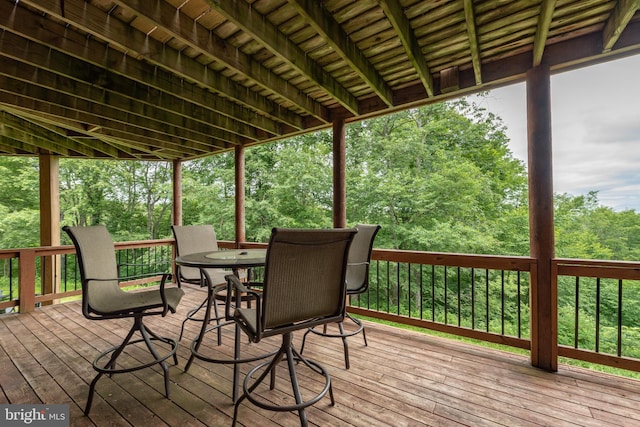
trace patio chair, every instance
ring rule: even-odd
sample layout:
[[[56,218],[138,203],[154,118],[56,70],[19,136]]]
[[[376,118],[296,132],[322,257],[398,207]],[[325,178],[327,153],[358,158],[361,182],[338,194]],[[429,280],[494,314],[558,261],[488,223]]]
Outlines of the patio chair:
[[[354,238],[349,253],[346,277],[347,294],[348,298],[354,295],[362,294],[367,291],[369,284],[369,273],[370,261],[374,240],[381,227],[380,225],[371,225],[359,224],[354,227],[359,231]],[[327,324],[323,325],[322,330],[320,330],[316,327],[312,327],[307,330],[303,336],[300,353],[303,352],[308,333],[312,333],[326,337],[341,338],[343,343],[346,370],[350,368],[349,355],[347,337],[362,333],[365,346],[367,346],[366,333],[364,326],[361,321],[353,317],[346,311],[345,317],[350,320],[355,324],[355,329],[345,330],[343,322],[338,322],[338,333],[332,333],[327,331]]]
[[[165,287],[165,283],[172,276],[167,273],[153,273],[152,276],[162,275],[160,286],[138,291],[123,291],[118,283],[125,278],[119,276],[119,268],[116,262],[114,243],[106,227],[99,225],[86,227],[63,227],[75,246],[79,265],[82,287],[82,313],[89,320],[100,320],[132,318],[133,324],[121,344],[112,347],[102,352],[94,359],[93,366],[97,373],[90,385],[89,394],[84,412],[87,416],[90,411],[96,384],[103,374],[108,375],[131,372],[158,364],[164,372],[166,398],[170,397],[169,367],[165,361],[173,356],[174,364],[178,363],[176,353],[178,343],[174,339],[158,336],[144,324],[143,319],[148,316],[165,316],[169,311],[174,313],[184,293],[182,289],[175,287]],[[116,362],[127,346],[143,342],[153,357],[151,361],[136,361],[134,366],[129,365],[118,368]],[[160,354],[154,342],[163,344],[164,354]],[[140,338],[132,339],[136,332],[140,333]],[[101,363],[102,359],[107,359],[106,363]]]
[[[212,225],[189,225],[185,226],[171,225],[176,244],[176,252],[178,256],[202,252],[214,252],[219,250],[215,231]],[[221,316],[218,312],[218,303],[222,304],[225,299],[224,291],[226,287],[225,276],[230,272],[217,268],[207,269],[207,276],[212,282],[216,303],[213,304],[214,314],[210,321],[216,321],[218,345],[221,345]],[[206,286],[206,278],[201,269],[194,267],[176,266],[177,281],[180,287],[183,283],[195,284],[201,287]],[[204,322],[204,315],[198,314],[206,307],[207,299],[206,297],[201,304],[189,311],[182,323],[179,337],[181,341],[184,331],[186,322],[190,320]]]
[[[245,399],[261,408],[274,411],[297,411],[302,425],[307,426],[306,408],[316,403],[329,392],[332,406],[335,404],[329,373],[318,362],[304,358],[292,345],[293,331],[327,323],[340,322],[344,318],[346,290],[345,277],[348,251],[356,229],[318,229],[314,230],[273,228],[267,252],[263,291],[259,293],[247,288],[233,275],[227,276],[230,292],[226,315],[234,320],[253,342],[257,343],[264,338],[278,335],[282,337],[280,348],[271,360],[259,364],[248,372],[243,382],[241,397],[235,402],[233,424],[237,421],[239,404]],[[259,396],[256,389],[271,372],[270,389],[275,389],[274,368],[286,358],[295,403],[278,405]],[[313,397],[303,400],[295,368],[302,364],[310,369],[309,375],[318,374],[325,379],[323,389]],[[239,298],[242,293],[250,293],[257,301],[254,307],[248,308],[236,307],[231,314],[231,298]],[[252,378],[261,370],[256,379]],[[274,401],[281,401],[279,397]]]

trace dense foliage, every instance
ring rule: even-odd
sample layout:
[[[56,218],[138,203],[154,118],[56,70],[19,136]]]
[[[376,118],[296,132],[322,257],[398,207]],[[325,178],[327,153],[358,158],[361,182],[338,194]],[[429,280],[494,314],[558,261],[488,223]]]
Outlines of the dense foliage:
[[[381,223],[383,227],[376,241],[378,247],[435,251],[516,255],[527,255],[529,246],[526,170],[522,162],[512,157],[501,119],[463,100],[413,109],[347,126],[347,218],[349,225],[361,222]],[[326,131],[246,149],[246,224],[248,240],[266,241],[272,226],[299,227],[331,227],[332,220],[332,141],[330,132]],[[169,237],[171,220],[171,165],[159,162],[109,161],[87,161],[62,159],[60,163],[61,210],[63,224],[105,223],[118,240],[130,240]],[[556,194],[556,256],[563,257],[632,260],[640,259],[640,216],[633,210],[618,212],[599,204],[596,191],[585,195]],[[234,239],[234,189],[233,152],[185,163],[183,175],[183,223],[213,223],[220,239]],[[32,158],[0,157],[0,248],[38,246],[38,160]]]
[[[362,222],[382,224],[375,247],[429,251],[513,255],[529,255],[527,180],[525,165],[511,155],[501,119],[463,100],[413,109],[347,126],[347,220],[350,225]],[[246,240],[266,242],[272,227],[332,227],[332,137],[328,130],[246,149]],[[62,225],[105,223],[117,241],[171,237],[171,164],[154,162],[60,160],[60,185]],[[570,258],[640,260],[640,216],[633,210],[618,212],[599,204],[596,191],[583,195],[557,194],[555,198],[556,256]],[[234,239],[234,185],[233,152],[185,163],[183,173],[183,224],[213,223],[220,240]],[[39,245],[38,159],[0,156],[0,249]],[[579,303],[580,323],[580,348],[594,348],[595,292],[602,296],[603,305],[599,314],[603,347],[616,339],[618,289],[616,284],[602,283],[599,290],[592,284],[583,284]],[[576,307],[575,285],[562,281],[559,288],[560,342],[573,345]],[[640,296],[634,287],[625,287],[625,310],[622,321],[626,337],[636,338],[635,326],[640,324]],[[516,288],[515,278],[507,278],[504,298],[502,294],[483,296],[494,306],[499,306],[504,299],[512,315],[520,298],[527,302],[527,289]],[[403,313],[414,312],[424,297],[402,282],[393,301],[397,301],[401,292],[407,295]],[[433,303],[445,306],[437,320],[446,321],[447,315],[463,317],[463,324],[477,319],[448,306],[441,294],[431,296]],[[438,291],[467,298],[473,290],[452,287]],[[508,319],[508,328],[521,320]],[[523,322],[528,322],[528,313],[523,312]]]

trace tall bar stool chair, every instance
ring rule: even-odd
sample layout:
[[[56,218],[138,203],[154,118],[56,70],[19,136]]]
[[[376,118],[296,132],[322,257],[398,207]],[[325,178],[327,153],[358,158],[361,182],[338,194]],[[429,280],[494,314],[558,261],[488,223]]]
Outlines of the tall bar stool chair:
[[[209,320],[216,321],[218,345],[221,345],[222,336],[220,327],[223,323],[223,317],[218,312],[218,305],[223,304],[225,299],[224,292],[226,288],[225,276],[230,272],[217,268],[207,269],[206,278],[200,268],[181,266],[176,266],[176,273],[179,286],[183,283],[193,284],[205,288],[207,279],[211,280],[214,291],[215,304],[213,304],[214,316]],[[219,250],[215,231],[212,225],[172,225],[172,230],[176,244],[176,252],[178,256],[182,256],[194,253],[205,252],[214,252]],[[184,331],[187,321],[196,321],[203,322],[205,317],[203,313],[207,303],[207,298],[204,298],[201,304],[189,311],[182,323],[179,337],[181,341]]]
[[[358,295],[366,292],[369,286],[369,272],[371,255],[375,238],[381,226],[377,225],[358,224],[355,227],[358,231],[353,240],[350,250],[348,260],[346,278],[346,290],[348,298],[354,295]],[[303,352],[307,336],[310,333],[327,337],[336,338],[341,338],[343,343],[346,370],[350,368],[349,354],[347,338],[357,334],[362,333],[365,345],[367,347],[366,332],[364,326],[360,320],[351,316],[347,311],[345,317],[355,324],[355,329],[345,330],[343,322],[338,322],[338,333],[331,333],[327,331],[327,324],[323,325],[322,329],[315,327],[310,328],[304,333],[300,352]]]
[[[346,291],[345,279],[348,251],[356,229],[285,229],[273,228],[267,251],[263,291],[259,293],[247,288],[233,274],[226,277],[233,293],[230,297],[240,298],[241,293],[252,294],[257,303],[249,309],[237,306],[232,313],[227,313],[247,335],[251,341],[256,343],[267,337],[280,335],[282,339],[280,348],[272,359],[259,364],[250,370],[244,379],[242,389],[243,393],[235,403],[233,425],[237,422],[239,406],[245,399],[261,408],[274,411],[297,411],[302,427],[308,424],[305,408],[315,404],[329,392],[331,404],[335,404],[329,372],[317,362],[304,358],[292,345],[294,331],[328,323],[339,322],[344,318]],[[295,403],[279,405],[265,399],[261,385],[267,376],[272,373],[269,388],[275,389],[274,369],[282,360],[286,360]],[[314,396],[303,400],[296,371],[302,364],[311,370],[309,375],[318,374],[325,379],[323,389]]]
[[[63,227],[64,231],[69,235],[76,249],[79,264],[82,286],[82,313],[89,320],[100,320],[132,318],[133,324],[121,344],[112,347],[99,354],[93,362],[93,367],[97,374],[91,383],[84,412],[87,416],[91,409],[96,383],[105,374],[111,375],[131,372],[158,364],[164,372],[165,392],[166,397],[170,398],[170,388],[169,367],[165,361],[172,357],[175,365],[178,363],[176,353],[178,344],[176,340],[157,335],[142,321],[149,316],[164,316],[169,312],[174,313],[184,293],[182,289],[175,287],[164,287],[171,274],[163,273],[159,288],[151,288],[147,290],[126,292],[121,289],[119,282],[125,278],[120,277],[116,260],[114,243],[106,227],[100,225],[85,227]],[[119,368],[116,363],[127,346],[144,342],[152,357],[151,361],[141,361],[132,366]],[[160,354],[156,346],[160,341],[165,354]],[[132,339],[136,332],[140,334],[140,338]]]

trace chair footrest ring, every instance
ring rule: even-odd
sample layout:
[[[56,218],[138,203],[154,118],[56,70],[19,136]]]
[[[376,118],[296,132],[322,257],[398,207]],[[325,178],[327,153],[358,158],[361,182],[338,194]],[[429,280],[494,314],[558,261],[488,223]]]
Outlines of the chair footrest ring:
[[[199,352],[194,348],[199,344],[194,340],[191,345],[192,356],[197,359],[212,363],[225,364],[235,364],[248,363],[263,359],[269,357],[273,356],[279,351],[277,350],[256,356],[235,359],[233,358],[219,359],[206,356]]]
[[[149,341],[160,341],[171,345],[171,350],[167,353],[147,363],[140,364],[126,368],[121,368],[121,369],[99,365],[99,361],[122,347],[120,345],[112,347],[102,352],[94,359],[93,368],[98,372],[104,374],[113,374],[126,373],[146,368],[162,362],[176,354],[178,344],[176,340],[163,337],[151,337]],[[145,339],[138,339],[128,342],[124,348],[137,343],[145,342]]]
[[[324,376],[325,380],[325,384],[322,390],[313,397],[297,404],[287,405],[276,405],[268,403],[256,397],[254,392],[248,390],[250,387],[249,382],[254,374],[258,371],[271,363],[270,361],[264,362],[256,366],[249,371],[244,379],[243,386],[244,397],[255,405],[263,409],[279,412],[288,412],[301,410],[313,405],[323,398],[329,391],[331,387],[331,382],[330,377],[327,371],[323,366],[316,362],[305,358],[304,363],[312,366],[318,374]],[[297,357],[293,359],[297,362],[303,359]]]

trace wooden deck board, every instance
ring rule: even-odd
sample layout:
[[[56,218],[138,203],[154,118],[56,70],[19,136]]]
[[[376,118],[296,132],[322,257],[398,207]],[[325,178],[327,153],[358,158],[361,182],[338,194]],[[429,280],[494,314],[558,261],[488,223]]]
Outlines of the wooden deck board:
[[[318,426],[516,426],[622,426],[640,425],[640,381],[561,365],[558,373],[549,373],[531,367],[527,357],[367,322],[368,346],[364,346],[361,335],[349,339],[351,369],[345,370],[341,340],[308,335],[304,355],[322,363],[331,372],[336,404],[332,407],[327,396],[307,411],[310,424]],[[179,365],[171,367],[171,399],[164,398],[163,371],[156,366],[132,373],[100,378],[90,418],[83,415],[89,384],[95,374],[91,364],[97,353],[117,343],[128,330],[129,321],[90,321],[82,317],[79,302],[44,307],[33,313],[0,315],[0,403],[69,404],[72,426],[230,426],[233,413],[231,401],[232,366],[196,360],[188,372],[182,371],[190,355],[190,341],[199,332],[199,322],[188,322],[178,353]],[[239,412],[239,425],[267,427],[300,425],[296,414],[265,411],[245,402]],[[185,313],[203,298],[203,289],[189,288],[177,314],[148,319],[156,332],[177,337]],[[222,357],[232,355],[232,327],[224,327],[223,346],[217,346],[212,333],[201,350]],[[276,390],[265,395],[269,400],[279,401],[289,397],[286,369],[280,368]],[[243,335],[242,353],[256,355],[277,348],[278,339],[248,345]],[[300,375],[304,395],[322,387],[322,383],[302,369]],[[145,358],[146,350],[138,348],[127,353],[136,360]],[[254,363],[241,367],[241,380]],[[295,341],[299,348],[302,333],[297,335]]]

